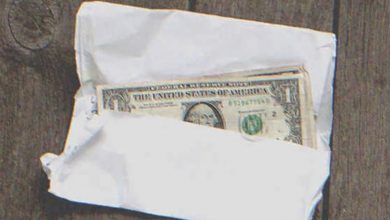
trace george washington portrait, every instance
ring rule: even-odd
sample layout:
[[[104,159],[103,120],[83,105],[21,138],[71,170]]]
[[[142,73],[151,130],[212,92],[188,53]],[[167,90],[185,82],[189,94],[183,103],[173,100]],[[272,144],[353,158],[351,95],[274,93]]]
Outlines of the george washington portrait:
[[[204,125],[217,128],[221,128],[224,129],[224,126],[223,119],[220,113],[217,109],[216,107],[209,103],[205,102],[200,102],[190,106],[187,110],[184,116],[184,121],[193,123],[201,125]]]

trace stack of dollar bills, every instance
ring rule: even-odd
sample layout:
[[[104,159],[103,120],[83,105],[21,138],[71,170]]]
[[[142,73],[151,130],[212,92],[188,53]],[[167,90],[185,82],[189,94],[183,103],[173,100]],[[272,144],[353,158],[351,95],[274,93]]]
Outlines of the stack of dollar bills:
[[[267,70],[253,70],[244,72],[232,73],[188,79],[181,79],[169,81],[136,83],[120,85],[103,85],[97,86],[98,112],[109,111],[120,111],[132,114],[146,114],[173,118],[191,123],[239,132],[250,137],[264,137],[283,141],[287,141],[306,146],[316,148],[315,130],[310,81],[308,75],[302,67],[289,67]]]

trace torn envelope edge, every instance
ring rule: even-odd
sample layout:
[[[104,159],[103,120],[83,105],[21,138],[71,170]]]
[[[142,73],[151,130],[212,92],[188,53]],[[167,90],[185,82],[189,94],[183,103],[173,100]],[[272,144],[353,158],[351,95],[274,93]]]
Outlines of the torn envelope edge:
[[[41,157],[42,164],[50,180],[50,192],[60,197],[73,201],[135,210],[155,214],[190,219],[231,219],[238,215],[257,217],[272,216],[260,204],[276,200],[267,208],[276,209],[288,209],[288,205],[296,209],[298,218],[290,219],[310,219],[316,204],[321,197],[322,184],[329,174],[329,162],[330,152],[305,148],[295,144],[262,138],[255,140],[235,132],[217,129],[174,120],[152,116],[139,116],[116,112],[109,112],[101,116],[95,115],[87,119],[81,115],[74,118],[74,125],[82,124],[71,131],[82,134],[91,134],[89,139],[71,141],[69,150],[58,156],[47,154]],[[230,211],[232,207],[227,207],[231,202],[224,204],[223,199],[215,198],[213,191],[221,189],[224,196],[229,194],[238,196],[234,211]],[[253,182],[245,183],[245,189],[234,184],[239,179]],[[199,209],[200,203],[217,210]],[[274,187],[269,189],[275,194],[265,194],[264,187]],[[198,193],[208,195],[207,199],[197,197]],[[242,196],[249,199],[249,204],[240,200]],[[280,190],[272,191],[281,187],[285,195],[280,194]],[[186,200],[179,195],[186,193]],[[178,195],[174,194],[180,190],[184,190]],[[131,137],[131,142],[123,141]],[[160,200],[166,200],[160,206]],[[202,200],[211,200],[210,204]],[[129,137],[128,132],[135,135]],[[289,202],[298,203],[293,206]],[[185,182],[188,178],[192,182]],[[183,203],[192,205],[179,205]],[[295,213],[294,209],[289,212]]]

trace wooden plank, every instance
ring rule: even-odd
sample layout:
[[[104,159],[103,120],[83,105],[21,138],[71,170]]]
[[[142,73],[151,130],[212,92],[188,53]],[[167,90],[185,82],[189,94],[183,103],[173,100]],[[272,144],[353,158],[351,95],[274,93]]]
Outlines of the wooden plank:
[[[333,1],[325,0],[318,1],[314,0],[291,1],[279,0],[267,1],[245,0],[238,1],[234,0],[197,0],[193,10],[199,12],[239,18],[294,26],[309,28],[324,31],[332,31],[333,25],[333,10],[334,8]],[[323,201],[317,207],[314,219],[320,219],[327,213],[323,213]]]
[[[73,107],[73,97],[79,85],[76,73],[73,45],[75,13],[81,2],[76,0],[70,1],[45,1],[41,0],[21,1],[12,1],[0,0],[0,219],[163,219],[133,212],[72,203],[56,197],[48,193],[48,181],[40,166],[39,157],[46,152],[60,153],[63,147]],[[188,6],[186,0],[168,0],[144,1],[137,0],[133,1],[116,1],[123,3],[155,8],[179,8],[184,9]]]
[[[188,1],[186,0],[109,0],[105,2],[108,2],[117,3],[135,6],[150,8],[157,9],[171,9],[173,8],[187,10],[188,8]]]
[[[303,0],[297,1],[275,0],[270,1],[260,0],[197,0],[194,6],[194,10],[198,12],[213,14],[224,16],[228,16],[245,19],[295,26],[310,28],[325,31],[332,31],[333,13],[333,0]]]
[[[329,219],[357,220],[374,219],[390,219],[390,75],[389,71],[390,67],[390,2],[386,0],[353,0],[348,1],[340,1],[338,6],[339,16],[337,25],[339,45],[337,71],[335,87],[334,124],[333,149],[332,174],[330,182],[329,211]]]

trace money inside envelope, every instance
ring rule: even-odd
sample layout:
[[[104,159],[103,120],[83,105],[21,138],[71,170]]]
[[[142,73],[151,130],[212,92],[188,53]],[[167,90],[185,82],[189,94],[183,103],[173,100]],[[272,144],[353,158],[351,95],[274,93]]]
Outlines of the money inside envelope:
[[[212,127],[236,131],[246,135],[263,137],[291,142],[309,147],[316,148],[316,141],[310,82],[304,69],[299,67],[265,70],[257,70],[191,79],[183,79],[171,81],[136,83],[121,85],[97,85],[98,112],[109,111],[120,111],[138,114],[156,115],[178,119],[184,121]]]

